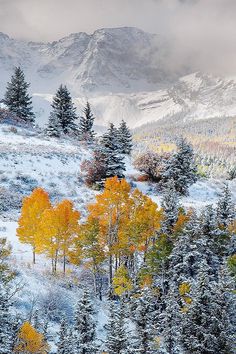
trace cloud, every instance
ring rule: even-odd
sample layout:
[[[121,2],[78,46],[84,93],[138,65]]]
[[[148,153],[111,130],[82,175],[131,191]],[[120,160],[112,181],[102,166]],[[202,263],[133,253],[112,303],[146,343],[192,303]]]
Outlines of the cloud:
[[[175,66],[184,65],[191,65],[193,68],[232,75],[236,75],[236,47],[235,43],[236,23],[235,19],[236,11],[236,0],[85,0],[0,0],[0,30],[14,37],[32,40],[43,41],[55,40],[74,32],[84,31],[90,33],[99,28],[106,27],[135,26],[150,32],[161,34],[171,39],[173,50],[169,65]]]

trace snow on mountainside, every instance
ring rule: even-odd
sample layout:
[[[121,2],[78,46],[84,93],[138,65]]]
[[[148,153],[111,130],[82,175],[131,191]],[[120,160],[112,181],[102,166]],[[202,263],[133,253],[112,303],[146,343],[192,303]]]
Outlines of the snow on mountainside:
[[[131,128],[136,128],[148,123],[164,119],[168,119],[174,116],[179,116],[176,119],[186,120],[236,116],[236,81],[229,79],[224,79],[203,74],[198,72],[187,76],[182,77],[173,85],[167,89],[162,89],[155,91],[148,92],[124,93],[92,96],[89,99],[96,117],[96,125],[107,125],[108,122],[118,123],[123,119],[128,122]],[[43,94],[34,94],[34,102],[39,119],[39,124],[43,125],[47,120],[50,109],[50,102],[53,95]],[[86,99],[82,96],[74,99],[74,101],[80,112],[85,103]]]
[[[178,119],[196,119],[226,116],[234,116],[236,112],[236,80],[216,77],[198,72],[190,74],[191,68],[182,73],[169,70],[171,58],[171,47],[169,41],[154,34],[150,34],[136,28],[122,27],[123,28],[100,29],[90,35],[85,33],[76,33],[51,43],[38,43],[12,39],[0,32],[0,99],[4,92],[5,87],[15,65],[21,65],[25,71],[27,80],[31,82],[31,91],[34,95],[34,105],[39,124],[44,125],[48,119],[51,97],[61,83],[67,84],[72,93],[78,108],[82,108],[86,99],[89,98],[95,112],[97,125],[104,125],[111,121],[116,123],[124,118],[132,128],[151,122],[178,115]]]
[[[22,65],[28,78],[32,83],[33,92],[53,93],[60,83],[66,83],[75,95],[84,92],[128,92],[153,89],[176,79],[176,75],[171,75],[165,68],[165,60],[170,49],[167,41],[154,34],[150,34],[136,28],[125,27],[112,29],[100,29],[89,35],[85,33],[76,33],[51,43],[38,43],[15,40],[4,34],[0,34],[0,53],[1,91],[3,90],[6,78],[10,75],[13,65]]]

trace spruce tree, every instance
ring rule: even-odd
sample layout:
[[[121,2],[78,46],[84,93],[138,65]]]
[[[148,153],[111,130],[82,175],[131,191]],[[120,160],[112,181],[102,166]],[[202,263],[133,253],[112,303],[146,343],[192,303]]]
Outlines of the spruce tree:
[[[195,288],[192,295],[192,302],[188,310],[185,314],[181,325],[182,329],[181,338],[181,346],[182,344],[184,354],[210,354],[214,353],[229,354],[234,354],[234,347],[232,341],[231,342],[232,336],[231,325],[229,315],[229,303],[225,287],[213,280],[209,276],[209,267],[206,262],[202,262],[201,267]]]
[[[202,237],[206,238],[205,239],[206,245],[206,249],[211,250],[211,256],[210,253],[207,262],[211,268],[213,273],[218,274],[219,267],[223,260],[222,256],[226,253],[226,250],[228,246],[229,241],[229,235],[224,232],[218,227],[217,216],[216,212],[212,205],[207,205],[202,211],[200,215],[200,226]]]
[[[28,93],[28,89],[30,84],[25,81],[25,77],[24,73],[20,67],[16,67],[12,76],[11,81],[7,83],[7,85],[4,102],[8,108],[10,112],[16,115],[22,122],[27,123],[33,123],[35,118],[34,114],[32,110],[32,102],[31,98]]]
[[[131,134],[129,129],[126,123],[123,119],[118,129],[117,135],[118,143],[118,147],[121,154],[123,154],[130,155],[132,150],[132,134]]]
[[[110,303],[110,311],[109,320],[107,326],[107,333],[106,346],[108,354],[126,354],[127,352],[128,341],[127,336],[127,329],[124,322],[124,314],[122,306],[123,305],[117,304]]]
[[[95,118],[91,110],[91,107],[88,101],[83,111],[83,115],[84,114],[80,119],[79,126],[79,136],[80,140],[85,141],[90,144],[94,142],[95,133],[93,129],[94,120]]]
[[[142,290],[141,296],[133,299],[132,311],[132,315],[135,325],[136,325],[137,337],[139,340],[139,350],[140,354],[152,354],[156,353],[155,343],[155,339],[158,335],[159,321],[159,310],[156,306],[154,297],[151,292],[151,290],[146,288]]]
[[[222,195],[220,197],[217,204],[217,218],[219,226],[225,229],[229,226],[230,223],[234,220],[236,215],[235,206],[232,199],[232,193],[230,192],[228,184],[225,184]]]
[[[182,138],[177,141],[177,151],[173,154],[172,158],[168,161],[165,172],[163,174],[163,184],[165,185],[169,180],[173,179],[176,191],[182,195],[187,195],[189,186],[196,182],[196,174],[197,170],[196,165],[194,159],[194,153],[191,145],[187,143],[185,139]]]
[[[106,163],[107,169],[106,174],[106,178],[117,176],[117,177],[122,178],[124,177],[125,165],[123,161],[124,157],[120,154],[118,142],[118,135],[117,130],[114,125],[114,124],[111,123],[107,132],[103,135],[102,140],[102,144],[104,153],[106,157]]]
[[[162,314],[162,331],[161,336],[163,339],[160,348],[160,353],[177,354],[181,353],[180,343],[181,323],[181,316],[180,307],[178,303],[177,294],[177,289],[173,286],[169,291],[165,299],[165,310]]]
[[[199,265],[203,257],[205,257],[208,253],[207,245],[205,241],[202,237],[200,230],[199,221],[196,214],[194,213],[189,221],[186,225],[183,231],[179,236],[175,243],[174,247],[171,254],[169,258],[169,269],[168,273],[169,287],[170,288],[174,286],[178,288],[180,284],[184,282],[188,282],[191,284],[198,274],[199,269]]]
[[[60,85],[60,86],[55,95],[53,99],[52,105],[52,111],[50,115],[50,122],[49,120],[50,127],[50,131],[56,130],[54,131],[59,131],[64,134],[70,134],[77,133],[77,127],[75,122],[77,118],[76,113],[76,109],[73,104],[71,96],[66,86]],[[52,125],[58,125],[58,127],[54,126]]]
[[[67,321],[64,317],[61,322],[59,335],[59,339],[57,349],[57,354],[71,354],[71,349],[72,349],[70,345],[71,343],[71,338],[69,337],[69,333]]]
[[[94,313],[93,307],[88,290],[85,290],[82,297],[79,302],[77,306],[75,317],[74,334],[74,348],[75,354],[96,354],[98,350],[96,343],[96,327],[95,322],[93,317]]]
[[[176,193],[175,186],[173,179],[167,182],[167,183],[163,193],[162,203],[161,204],[163,211],[163,220],[162,224],[161,229],[162,232],[168,235],[172,233],[173,229],[174,226],[178,218],[179,208],[180,207],[178,194]]]
[[[60,137],[61,131],[58,119],[57,120],[57,116],[55,112],[51,112],[49,118],[48,124],[46,128],[46,135],[50,136],[51,137]]]
[[[12,354],[12,348],[14,340],[14,320],[10,310],[11,310],[11,306],[6,289],[4,285],[0,279],[0,354]]]

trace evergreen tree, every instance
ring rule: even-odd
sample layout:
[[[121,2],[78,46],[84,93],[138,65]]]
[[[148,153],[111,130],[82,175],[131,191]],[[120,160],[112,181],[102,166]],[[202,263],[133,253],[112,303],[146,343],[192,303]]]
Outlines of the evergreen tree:
[[[77,118],[76,113],[76,109],[73,104],[71,96],[66,86],[61,85],[57,91],[53,99],[52,105],[52,111],[50,115],[49,126],[49,132],[58,132],[58,129],[62,133],[66,134],[77,133],[77,127],[75,123]]]
[[[118,129],[117,135],[118,143],[119,150],[121,154],[125,154],[130,155],[130,154],[132,150],[132,136],[128,127],[126,123],[123,119]]]
[[[33,123],[35,118],[34,114],[32,110],[32,102],[31,98],[28,93],[29,83],[26,83],[24,73],[20,67],[16,67],[13,75],[12,75],[11,80],[7,85],[4,102],[8,108],[10,112],[14,114],[24,122],[29,123]]]
[[[232,200],[232,193],[231,193],[227,184],[225,184],[222,195],[221,196],[218,201],[217,206],[217,218],[219,226],[223,228],[225,230],[234,219],[236,215],[235,210],[235,206]]]
[[[182,282],[187,282],[191,283],[197,276],[199,269],[199,265],[202,259],[208,252],[206,243],[202,237],[200,232],[199,221],[196,214],[194,213],[175,243],[174,247],[171,254],[169,258],[169,265],[168,278],[170,283],[170,287],[174,286],[178,288]]]
[[[226,294],[225,287],[209,278],[209,267],[206,262],[202,262],[197,283],[192,296],[193,301],[188,310],[184,315],[184,319],[182,323],[181,343],[185,354],[208,354],[213,353],[230,354],[234,352],[231,333],[231,326],[228,307],[229,303]]]
[[[123,160],[123,156],[120,155],[119,147],[118,142],[118,135],[117,130],[114,125],[114,124],[111,123],[109,128],[107,132],[103,135],[102,140],[102,144],[105,156],[106,156],[106,165],[107,167],[106,178],[117,176],[119,178],[123,178],[124,176],[125,166]]]
[[[177,295],[177,289],[173,286],[168,293],[165,300],[165,310],[162,315],[162,331],[161,335],[163,339],[161,345],[160,352],[164,354],[164,353],[173,354],[180,354],[181,352],[180,348],[181,318],[180,308],[178,304]]]
[[[3,284],[0,279],[0,354],[12,354],[12,348],[14,340],[14,322],[13,317],[11,314],[11,305],[5,288]]]
[[[140,354],[152,354],[156,353],[156,344],[155,340],[158,334],[159,320],[159,309],[155,306],[155,302],[154,297],[149,289],[144,289],[139,297],[133,299],[132,311],[132,315],[134,322],[136,326],[137,333],[137,337],[139,340],[139,350]]]
[[[61,133],[59,122],[57,118],[57,116],[55,112],[51,112],[49,118],[48,124],[46,130],[46,134],[51,137],[60,137],[60,133]]]
[[[75,354],[96,354],[98,350],[96,343],[96,329],[95,322],[93,318],[94,312],[93,306],[90,298],[89,291],[85,290],[82,297],[79,302],[77,308],[75,316],[74,337],[74,348]]]
[[[165,185],[168,181],[172,179],[174,180],[175,188],[178,193],[182,195],[187,195],[189,186],[196,182],[196,174],[197,170],[194,159],[194,154],[191,145],[187,143],[185,139],[181,138],[181,139],[177,141],[177,151],[173,154],[172,159],[168,160],[165,172],[163,174],[163,184]]]
[[[124,315],[122,306],[119,304],[114,305],[112,302],[110,305],[110,314],[108,323],[107,328],[107,333],[106,346],[108,354],[126,354],[127,352],[128,341],[127,336],[127,329],[124,322]]]
[[[80,140],[87,141],[85,142],[90,143],[94,142],[95,132],[94,134],[93,126],[95,117],[93,115],[89,102],[87,102],[85,107],[83,111],[84,115],[80,118],[79,129],[79,134]]]
[[[174,226],[178,218],[179,208],[179,199],[178,195],[175,190],[175,185],[173,180],[171,178],[171,180],[167,182],[163,195],[161,206],[163,210],[163,220],[161,230],[164,233],[168,235],[172,233],[173,229]]]
[[[60,328],[58,345],[57,350],[57,354],[71,354],[71,350],[72,348],[70,346],[71,339],[69,336],[68,326],[67,322],[64,317],[61,322]]]
[[[200,226],[202,235],[205,237],[207,249],[211,250],[211,251],[214,256],[210,256],[207,261],[213,272],[213,273],[217,274],[218,270],[219,270],[219,266],[223,259],[222,257],[225,253],[229,242],[229,234],[221,231],[218,226],[217,215],[215,210],[212,205],[207,205],[202,211],[200,215]]]

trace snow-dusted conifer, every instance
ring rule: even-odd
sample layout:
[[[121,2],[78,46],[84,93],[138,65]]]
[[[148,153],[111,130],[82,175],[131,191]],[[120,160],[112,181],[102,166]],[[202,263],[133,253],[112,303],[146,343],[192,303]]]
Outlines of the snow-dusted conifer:
[[[10,311],[11,307],[7,293],[5,288],[3,284],[0,279],[0,354],[12,354],[12,350],[14,329],[14,323],[13,318]]]
[[[202,239],[200,231],[199,222],[197,216],[194,212],[192,216],[186,225],[183,231],[179,236],[175,244],[171,254],[169,258],[169,265],[168,278],[170,283],[170,287],[174,285],[177,289],[182,282],[192,282],[197,276],[199,269],[199,265],[202,259],[208,252],[206,248],[206,242]]]
[[[194,159],[194,153],[191,145],[187,143],[185,139],[182,138],[177,141],[177,150],[172,157],[167,163],[166,169],[163,175],[164,185],[168,180],[173,179],[174,181],[176,191],[182,195],[187,195],[189,186],[196,182],[196,174],[197,170],[196,165]]]
[[[119,150],[121,154],[125,154],[130,155],[130,152],[131,154],[133,144],[132,143],[132,135],[125,121],[123,119],[118,129],[117,135],[118,143]]]
[[[59,339],[57,349],[57,354],[69,354],[73,353],[71,351],[72,349],[70,345],[71,343],[71,339],[69,336],[70,332],[69,334],[68,324],[65,318],[63,318],[60,325]]]
[[[79,136],[80,140],[86,141],[87,143],[91,143],[94,141],[95,133],[93,129],[94,120],[95,118],[92,112],[89,102],[87,102],[85,107],[83,111],[83,115],[84,116],[80,117],[79,128]]]
[[[192,295],[192,302],[187,312],[184,314],[184,318],[181,325],[182,329],[181,338],[181,344],[183,348],[183,352],[187,354],[208,354],[213,353],[230,354],[234,354],[234,349],[232,341],[231,342],[232,336],[231,325],[229,315],[229,303],[225,287],[213,280],[209,277],[209,267],[205,261],[203,260],[196,285]]]
[[[94,313],[94,309],[90,297],[88,290],[84,290],[83,296],[78,303],[75,315],[74,336],[73,345],[75,354],[96,354],[98,350],[96,342],[96,325],[93,317]]]
[[[156,353],[156,339],[158,335],[159,321],[159,312],[155,305],[154,297],[152,294],[150,289],[145,288],[139,297],[133,299],[132,311],[132,315],[135,325],[136,325],[137,337],[139,340],[139,350],[140,354],[152,354]]]
[[[28,93],[28,89],[30,84],[25,81],[24,73],[20,67],[16,67],[10,81],[7,85],[4,101],[10,112],[14,114],[24,122],[27,123],[33,123],[35,118],[34,114],[32,110],[32,102],[31,98]]]
[[[123,160],[124,159],[119,150],[118,140],[117,135],[117,130],[114,125],[114,124],[111,123],[109,128],[107,132],[103,135],[102,140],[102,144],[104,153],[106,157],[107,172],[106,175],[107,178],[116,176],[120,178],[124,177],[125,166]]]
[[[107,326],[107,333],[106,346],[108,354],[126,354],[127,352],[128,342],[127,333],[127,329],[124,322],[124,314],[122,305],[118,304],[111,303],[110,306],[110,311],[109,320]]]
[[[163,220],[161,230],[164,233],[168,235],[173,231],[173,227],[176,222],[178,218],[179,206],[179,198],[177,193],[175,189],[175,185],[173,180],[172,179],[167,182],[167,183],[163,192],[163,196],[161,205],[163,210]]]
[[[225,184],[222,195],[221,196],[218,201],[217,206],[217,220],[219,225],[224,228],[227,228],[229,224],[233,221],[236,215],[235,209],[235,205],[233,202],[232,197],[232,193],[230,192],[228,184]]]
[[[71,96],[66,86],[60,85],[60,86],[55,95],[53,98],[52,107],[52,111],[50,116],[52,120],[51,119],[50,125],[54,124],[52,123],[58,124],[59,130],[60,128],[61,133],[68,134],[76,133],[77,131],[77,127],[75,122],[77,118],[76,113],[76,109],[73,104]],[[51,129],[52,131],[52,126]]]
[[[204,237],[206,242],[206,249],[210,250],[212,254],[210,253],[207,261],[211,268],[213,272],[217,274],[218,268],[219,270],[219,265],[222,260],[221,256],[225,253],[228,242],[229,242],[228,235],[227,235],[219,229],[217,219],[217,215],[215,210],[212,205],[207,205],[202,211],[200,217],[200,224],[202,237]],[[206,258],[206,252],[205,255]]]
[[[54,111],[50,113],[48,124],[46,128],[46,135],[50,136],[51,137],[60,137],[61,131],[58,119],[56,114]]]
[[[162,315],[162,332],[161,334],[162,342],[160,346],[160,352],[164,354],[164,353],[173,354],[181,354],[180,345],[181,319],[181,314],[179,305],[177,299],[177,290],[175,286],[171,287],[165,300],[165,310]]]

